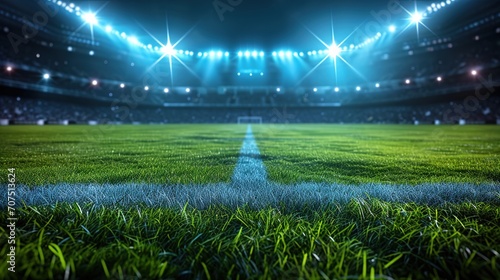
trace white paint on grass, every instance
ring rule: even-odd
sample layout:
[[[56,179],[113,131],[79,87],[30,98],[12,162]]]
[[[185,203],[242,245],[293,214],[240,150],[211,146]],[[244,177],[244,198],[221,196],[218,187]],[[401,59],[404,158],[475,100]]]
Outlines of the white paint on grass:
[[[253,135],[251,126],[248,124],[246,135],[241,149],[239,158],[235,169],[233,173],[232,180],[233,184],[238,186],[253,187],[263,183],[267,182],[267,173],[265,169],[264,165],[260,157],[260,152],[257,146],[257,144]]]

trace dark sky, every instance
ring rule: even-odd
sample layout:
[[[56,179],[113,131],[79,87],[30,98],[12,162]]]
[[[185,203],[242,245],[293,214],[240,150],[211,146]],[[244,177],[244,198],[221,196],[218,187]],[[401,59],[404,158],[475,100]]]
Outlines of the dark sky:
[[[202,46],[213,48],[263,48],[286,47],[304,45],[319,44],[305,27],[310,29],[325,40],[331,41],[331,22],[332,18],[337,40],[346,36],[358,26],[372,19],[370,12],[385,9],[389,0],[352,1],[324,0],[269,0],[265,1],[251,0],[240,0],[241,4],[232,7],[232,11],[225,11],[222,21],[214,6],[214,0],[193,0],[133,1],[109,1],[98,15],[111,22],[121,30],[129,30],[130,35],[136,33],[139,37],[145,33],[141,25],[160,39],[166,35],[166,21],[167,15],[172,41],[176,41],[192,27],[193,29],[178,47],[196,49]],[[79,2],[82,8],[89,7],[94,9],[106,2]],[[232,0],[220,0],[220,3],[228,3]]]

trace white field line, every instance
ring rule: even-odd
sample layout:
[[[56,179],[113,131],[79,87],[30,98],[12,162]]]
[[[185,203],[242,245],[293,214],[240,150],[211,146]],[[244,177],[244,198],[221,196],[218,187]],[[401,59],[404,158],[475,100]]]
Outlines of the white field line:
[[[230,183],[177,185],[141,184],[130,183],[120,184],[71,184],[63,183],[32,188],[19,184],[16,191],[16,198],[27,205],[52,205],[65,202],[74,203],[88,203],[98,206],[131,206],[141,204],[154,207],[181,207],[187,203],[192,207],[203,209],[215,204],[233,207],[247,205],[253,208],[278,207],[282,205],[293,208],[299,208],[305,205],[312,208],[319,209],[334,204],[349,203],[352,199],[361,200],[372,198],[376,198],[384,201],[406,203],[412,202],[420,204],[437,205],[447,203],[474,202],[486,202],[500,204],[500,184],[490,183],[477,185],[465,183],[443,183],[421,184],[416,186],[406,185],[395,185],[375,183],[358,185],[352,185],[333,183],[302,183],[286,185],[268,181],[266,171],[250,126],[249,126],[241,149],[239,158]],[[7,208],[7,196],[0,196],[0,208]]]
[[[232,180],[233,184],[244,185],[247,187],[250,187],[267,182],[267,173],[265,169],[264,165],[260,157],[260,152],[257,146],[257,144],[253,135],[251,125],[248,125],[246,135],[241,149],[239,158],[237,164],[233,173]]]

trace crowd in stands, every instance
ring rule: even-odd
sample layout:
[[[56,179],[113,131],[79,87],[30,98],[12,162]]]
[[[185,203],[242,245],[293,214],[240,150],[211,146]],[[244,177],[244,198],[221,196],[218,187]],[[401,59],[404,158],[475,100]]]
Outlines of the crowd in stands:
[[[0,118],[15,124],[34,124],[41,120],[46,124],[57,124],[66,123],[87,124],[91,122],[99,124],[162,123],[236,123],[238,118],[242,116],[257,116],[262,117],[262,123],[366,123],[389,124],[433,124],[437,121],[443,124],[456,124],[461,120],[467,123],[497,123],[500,118],[500,96],[492,95],[486,100],[475,103],[470,103],[470,99],[466,98],[460,101],[421,105],[386,105],[355,107],[297,107],[273,106],[256,108],[246,107],[201,108],[197,107],[164,107],[144,106],[132,107],[124,105],[120,106],[109,103],[80,103],[24,97],[1,96],[0,101],[3,105],[0,114]]]

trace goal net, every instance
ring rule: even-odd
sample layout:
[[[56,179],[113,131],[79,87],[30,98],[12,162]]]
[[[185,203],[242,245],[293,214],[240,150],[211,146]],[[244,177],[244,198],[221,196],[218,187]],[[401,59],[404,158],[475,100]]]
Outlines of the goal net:
[[[262,124],[262,117],[258,116],[241,116],[237,118],[238,124]]]

